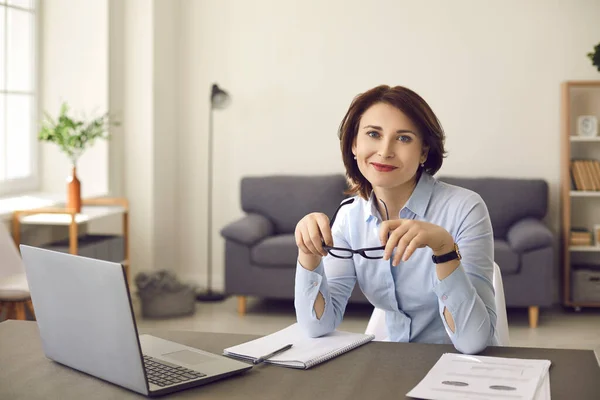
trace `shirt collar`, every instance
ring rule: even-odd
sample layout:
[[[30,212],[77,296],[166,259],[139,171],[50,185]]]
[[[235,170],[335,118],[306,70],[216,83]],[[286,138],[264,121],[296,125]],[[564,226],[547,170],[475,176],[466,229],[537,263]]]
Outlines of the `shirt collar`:
[[[431,198],[436,180],[433,176],[425,172],[423,172],[413,192],[404,207],[411,211],[422,218],[424,217]],[[376,204],[374,191],[372,191],[363,210],[365,222],[367,221],[372,217],[382,219],[379,212]]]

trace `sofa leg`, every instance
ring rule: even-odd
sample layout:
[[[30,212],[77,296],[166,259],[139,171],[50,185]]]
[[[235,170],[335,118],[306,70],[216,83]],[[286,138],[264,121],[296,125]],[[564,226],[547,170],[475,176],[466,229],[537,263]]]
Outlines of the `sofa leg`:
[[[530,328],[537,328],[538,323],[539,311],[539,307],[537,306],[530,306],[529,309],[529,322]]]
[[[31,299],[28,299],[25,304],[27,308],[31,314],[34,320],[36,319],[35,314],[35,313]]]
[[[240,316],[244,316],[246,312],[246,297],[244,296],[238,296],[238,313]]]
[[[8,302],[4,304],[7,308],[7,314],[6,318],[7,320],[12,319],[12,320],[16,319],[16,309],[14,305],[14,302]]]

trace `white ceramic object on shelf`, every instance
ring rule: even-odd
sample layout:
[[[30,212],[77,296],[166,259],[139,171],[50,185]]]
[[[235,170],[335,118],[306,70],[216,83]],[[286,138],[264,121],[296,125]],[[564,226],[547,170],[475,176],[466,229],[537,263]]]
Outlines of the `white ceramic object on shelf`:
[[[598,135],[598,121],[596,116],[590,115],[582,115],[577,118],[577,134],[580,136],[589,137],[593,137]]]

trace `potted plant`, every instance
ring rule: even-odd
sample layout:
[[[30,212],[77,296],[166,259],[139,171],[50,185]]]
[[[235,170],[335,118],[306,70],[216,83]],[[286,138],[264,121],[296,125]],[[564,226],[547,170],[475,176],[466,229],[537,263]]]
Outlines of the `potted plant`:
[[[587,54],[588,58],[590,58],[591,61],[592,59],[592,63],[600,72],[600,43],[594,47],[594,51]]]
[[[96,139],[109,139],[108,129],[110,125],[117,126],[118,123],[110,120],[108,112],[94,119],[87,121],[69,115],[69,107],[66,103],[62,103],[57,120],[53,119],[49,114],[45,112],[44,116],[38,136],[38,141],[55,143],[63,153],[68,156],[72,164],[72,174],[67,180],[67,208],[74,209],[79,213],[81,210],[81,184],[77,177],[76,172],[77,161],[82,155],[86,149],[92,146]]]

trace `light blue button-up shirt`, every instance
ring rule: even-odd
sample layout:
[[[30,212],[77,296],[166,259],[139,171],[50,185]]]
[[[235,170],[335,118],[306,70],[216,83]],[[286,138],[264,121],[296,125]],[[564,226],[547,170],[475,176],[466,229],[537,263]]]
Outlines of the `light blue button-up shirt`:
[[[356,282],[368,300],[377,308],[384,310],[389,340],[402,342],[453,343],[458,351],[469,354],[481,352],[488,345],[498,345],[495,335],[496,314],[492,282],[493,266],[493,232],[487,208],[480,196],[475,192],[439,181],[423,172],[410,198],[400,212],[399,218],[430,222],[446,229],[458,244],[462,258],[459,267],[443,280],[437,278],[435,265],[432,260],[432,250],[428,247],[417,249],[409,260],[393,267],[390,260],[368,260],[357,254],[351,259],[340,259],[327,255],[313,272],[297,264],[295,287],[295,304],[298,323],[312,336],[320,336],[334,331],[342,320],[347,303]],[[334,246],[355,249],[381,246],[379,234],[382,221],[372,194],[368,201],[356,196],[354,203],[340,207],[332,231]],[[315,315],[314,304],[320,291],[325,299],[325,311],[319,320]],[[446,306],[455,322],[455,332],[450,331],[443,314]]]

